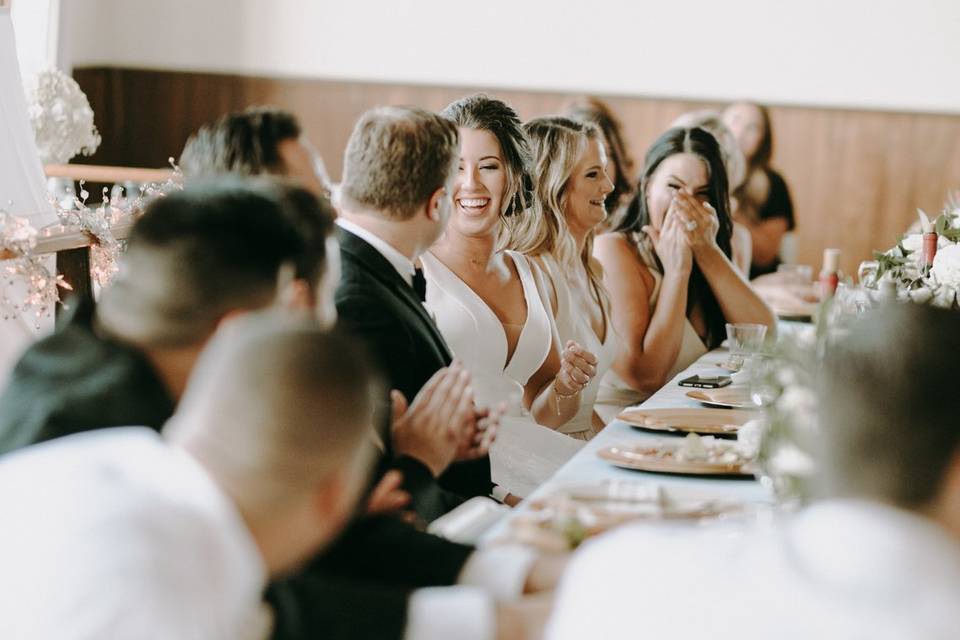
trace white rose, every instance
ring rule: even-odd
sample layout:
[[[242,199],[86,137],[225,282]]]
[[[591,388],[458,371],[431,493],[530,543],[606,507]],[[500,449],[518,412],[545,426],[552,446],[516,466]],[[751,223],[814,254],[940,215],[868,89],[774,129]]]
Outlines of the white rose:
[[[929,287],[923,286],[924,287],[909,291],[909,297],[912,302],[920,304],[926,304],[933,298],[934,292]]]
[[[955,289],[960,288],[960,245],[953,244],[944,247],[938,251],[936,256],[933,261],[931,273],[940,284]]]
[[[923,239],[922,234],[909,234],[904,236],[899,244],[908,252],[917,253],[921,251],[923,246]]]

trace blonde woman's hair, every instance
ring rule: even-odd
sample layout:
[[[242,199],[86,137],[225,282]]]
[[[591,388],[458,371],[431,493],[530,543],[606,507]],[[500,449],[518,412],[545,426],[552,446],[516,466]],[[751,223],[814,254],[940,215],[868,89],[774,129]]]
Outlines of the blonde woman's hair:
[[[564,117],[553,116],[532,119],[523,126],[530,142],[533,159],[533,199],[531,205],[523,215],[515,217],[509,226],[508,247],[529,256],[552,255],[562,267],[574,267],[579,259],[585,269],[598,301],[602,303],[606,298],[601,274],[592,262],[592,249],[595,232],[591,230],[579,255],[565,216],[566,188],[575,167],[590,140],[600,140],[600,130],[596,125],[572,120]]]

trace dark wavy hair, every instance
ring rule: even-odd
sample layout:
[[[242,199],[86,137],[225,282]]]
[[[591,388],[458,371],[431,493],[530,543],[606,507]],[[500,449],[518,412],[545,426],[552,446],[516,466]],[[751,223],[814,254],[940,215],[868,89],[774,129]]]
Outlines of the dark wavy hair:
[[[634,162],[629,152],[623,136],[621,124],[607,104],[596,97],[587,97],[576,100],[567,106],[566,114],[575,120],[592,123],[598,126],[602,132],[608,147],[607,151],[617,169],[614,190],[606,197],[605,202],[608,213],[612,215],[618,211],[623,199],[633,194]]]
[[[481,94],[475,94],[453,102],[442,110],[440,114],[452,120],[458,127],[488,131],[497,138],[506,167],[507,179],[507,193],[503,203],[502,216],[509,217],[520,213],[530,206],[533,196],[533,184],[530,170],[532,158],[529,142],[517,113],[508,105],[500,100]]]
[[[258,106],[225,115],[213,123],[205,125],[189,138],[181,154],[179,165],[187,176],[193,177],[227,174],[256,175],[279,172],[284,166],[278,149],[281,142],[289,139],[297,140],[303,132],[297,119],[292,113],[273,107]]]
[[[624,218],[613,232],[626,233],[639,233],[645,238],[642,228],[650,223],[646,192],[651,177],[663,161],[671,156],[682,153],[689,153],[699,156],[707,165],[709,178],[708,200],[716,211],[719,221],[719,227],[716,238],[718,245],[727,257],[731,257],[732,220],[730,214],[728,183],[720,147],[713,135],[701,128],[678,128],[669,129],[655,141],[646,154],[644,170],[638,184],[636,193],[628,206]],[[698,303],[702,306],[707,322],[707,346],[713,348],[720,345],[725,336],[725,319],[716,298],[699,267],[695,263],[690,277],[687,313]],[[657,266],[662,270],[659,258],[656,258]]]

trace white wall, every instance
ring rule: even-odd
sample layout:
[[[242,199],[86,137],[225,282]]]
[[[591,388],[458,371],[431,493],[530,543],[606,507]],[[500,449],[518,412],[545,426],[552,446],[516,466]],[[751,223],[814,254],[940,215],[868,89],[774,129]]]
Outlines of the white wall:
[[[63,61],[77,65],[110,65],[403,82],[698,98],[722,100],[747,97],[771,103],[839,106],[960,113],[960,0],[412,0],[63,0]]]

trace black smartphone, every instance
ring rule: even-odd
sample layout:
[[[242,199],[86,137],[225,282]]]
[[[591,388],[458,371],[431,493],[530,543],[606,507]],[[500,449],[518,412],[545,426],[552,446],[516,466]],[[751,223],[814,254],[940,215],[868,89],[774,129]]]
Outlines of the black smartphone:
[[[732,377],[723,375],[713,376],[705,376],[695,375],[684,379],[679,382],[679,386],[712,389],[728,386],[732,383]]]

